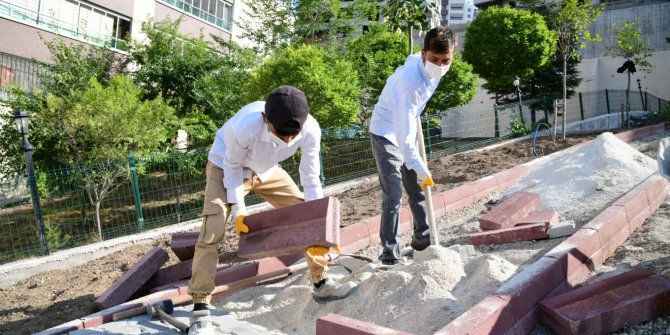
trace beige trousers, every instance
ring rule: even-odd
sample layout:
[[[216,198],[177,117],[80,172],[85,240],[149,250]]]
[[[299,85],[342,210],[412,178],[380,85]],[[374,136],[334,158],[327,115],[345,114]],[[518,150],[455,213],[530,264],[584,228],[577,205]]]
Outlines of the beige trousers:
[[[192,269],[192,275],[188,290],[193,299],[193,303],[210,303],[212,293],[215,287],[215,275],[219,257],[218,246],[225,236],[226,224],[230,211],[226,203],[226,190],[223,185],[223,170],[209,161],[206,168],[206,183],[204,205],[201,215],[203,221],[195,251]],[[244,194],[254,192],[276,208],[288,206],[304,202],[304,196],[298,187],[285,170],[277,168],[275,173],[264,183],[254,174],[250,180],[244,179]],[[322,255],[305,252],[305,255],[313,282],[319,282],[327,277],[327,255]]]

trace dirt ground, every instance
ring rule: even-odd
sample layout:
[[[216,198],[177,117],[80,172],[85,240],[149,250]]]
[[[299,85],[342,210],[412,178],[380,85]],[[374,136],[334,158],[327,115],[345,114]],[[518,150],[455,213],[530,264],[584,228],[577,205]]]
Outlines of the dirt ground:
[[[164,248],[170,255],[170,259],[166,266],[179,262],[169,249],[170,236],[164,235],[149,244],[134,245],[76,267],[44,272],[20,281],[14,285],[0,288],[0,292],[6,297],[0,301],[0,334],[24,334],[37,332],[92,313],[91,303],[151,248],[157,246]],[[531,141],[526,139],[502,144],[488,150],[479,150],[445,157],[431,161],[429,168],[435,178],[436,185],[433,192],[440,192],[531,160]],[[377,181],[372,181],[361,185],[337,195],[341,203],[342,227],[379,213],[381,204],[381,194]],[[564,141],[559,141],[556,147],[548,140],[538,140],[537,147],[542,148],[544,155],[594,138],[596,134],[590,135],[571,135]],[[237,239],[231,227],[229,236],[221,245],[221,262],[234,262],[240,260],[235,256]],[[651,157],[655,157],[655,148],[651,146],[640,150]],[[644,238],[630,240],[641,245],[632,245],[633,251],[644,246]],[[668,209],[662,211],[667,214]]]

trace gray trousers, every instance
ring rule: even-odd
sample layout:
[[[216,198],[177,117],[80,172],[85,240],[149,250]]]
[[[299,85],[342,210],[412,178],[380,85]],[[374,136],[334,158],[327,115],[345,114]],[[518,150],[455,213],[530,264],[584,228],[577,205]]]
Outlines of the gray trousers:
[[[408,195],[409,203],[413,219],[413,238],[420,240],[429,238],[429,227],[426,220],[427,213],[424,193],[418,184],[416,171],[407,169],[403,162],[402,155],[398,147],[384,137],[371,134],[372,153],[375,159],[383,195],[380,232],[380,237],[383,250],[380,260],[389,260],[400,259],[400,247],[397,241],[399,217],[399,213],[402,203],[402,193],[401,182]]]

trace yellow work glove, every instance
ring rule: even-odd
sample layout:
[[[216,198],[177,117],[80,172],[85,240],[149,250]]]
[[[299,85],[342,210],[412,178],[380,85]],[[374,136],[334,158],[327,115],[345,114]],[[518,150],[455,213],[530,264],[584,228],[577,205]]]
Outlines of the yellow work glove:
[[[236,233],[237,231],[238,237],[242,233],[249,233],[249,228],[244,222],[244,217],[248,215],[245,206],[242,204],[233,204],[230,209],[229,221],[235,225]]]
[[[311,255],[314,256],[323,256],[329,253],[331,249],[330,247],[318,246],[311,246],[307,248],[306,252]],[[341,248],[340,250],[339,244],[338,246],[332,247],[337,253],[341,253]]]
[[[418,182],[422,190],[425,190],[426,185],[427,186],[434,187],[434,182],[430,173],[425,167],[420,168],[414,169],[416,170]]]

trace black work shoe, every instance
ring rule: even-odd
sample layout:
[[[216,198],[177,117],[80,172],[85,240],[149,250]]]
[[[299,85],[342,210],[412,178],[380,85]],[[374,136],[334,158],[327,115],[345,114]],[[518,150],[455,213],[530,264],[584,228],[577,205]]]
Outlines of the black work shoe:
[[[390,259],[388,260],[382,260],[382,264],[385,265],[390,265],[390,266],[398,264],[400,260],[396,259]]]
[[[431,243],[430,236],[426,238],[419,239],[413,238],[411,242],[411,246],[414,250],[419,251],[421,251],[425,249],[432,244]]]

